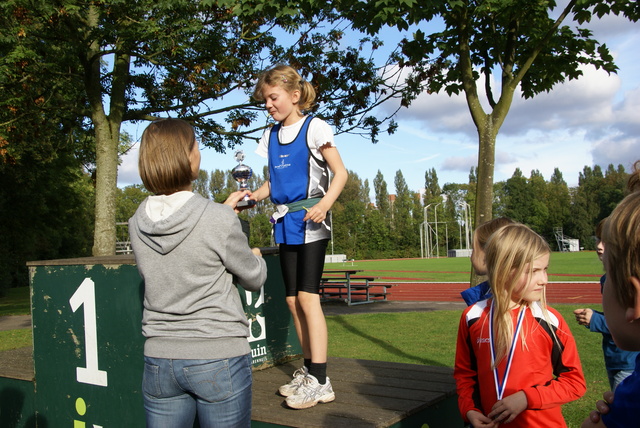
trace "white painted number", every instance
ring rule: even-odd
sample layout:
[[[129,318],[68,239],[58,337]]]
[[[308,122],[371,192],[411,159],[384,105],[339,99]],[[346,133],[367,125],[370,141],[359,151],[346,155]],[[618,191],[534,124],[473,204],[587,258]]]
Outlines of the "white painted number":
[[[74,313],[79,307],[84,305],[84,319],[86,367],[76,367],[77,382],[107,387],[107,372],[98,369],[98,351],[95,298],[95,283],[87,277],[78,288],[69,301]]]
[[[266,339],[266,326],[265,317],[256,313],[255,316],[255,320],[249,319],[250,336],[248,339],[249,343],[253,342]],[[264,287],[261,287],[259,297],[253,306],[254,309],[259,310],[260,305],[264,304]],[[250,291],[245,290],[245,298],[248,307],[251,306],[253,295]],[[253,323],[257,322],[259,326],[259,332],[258,336],[254,336],[254,330]]]

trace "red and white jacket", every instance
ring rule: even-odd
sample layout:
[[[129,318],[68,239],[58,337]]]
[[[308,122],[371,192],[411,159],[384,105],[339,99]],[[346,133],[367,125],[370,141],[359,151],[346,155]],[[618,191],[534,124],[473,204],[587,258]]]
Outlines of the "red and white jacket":
[[[561,412],[561,405],[579,398],[586,392],[586,386],[575,342],[568,326],[560,314],[548,306],[549,322],[544,318],[541,306],[535,301],[526,311],[515,347],[510,371],[504,391],[503,398],[522,390],[525,394],[529,405],[514,421],[508,424],[509,428],[522,427],[567,427]],[[477,303],[465,309],[461,317],[458,333],[454,374],[457,387],[459,409],[464,420],[468,422],[466,415],[469,410],[476,410],[487,415],[498,399],[492,367],[491,346],[489,338],[491,298]],[[498,377],[501,381],[504,377],[507,357],[498,366]],[[514,331],[519,310],[512,310]]]

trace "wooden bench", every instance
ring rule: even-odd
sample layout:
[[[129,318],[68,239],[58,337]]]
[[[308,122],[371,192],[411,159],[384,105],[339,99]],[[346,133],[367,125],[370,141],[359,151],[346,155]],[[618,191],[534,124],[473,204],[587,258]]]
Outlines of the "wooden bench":
[[[387,300],[387,296],[391,293],[388,289],[395,284],[381,283],[374,282],[379,277],[351,276],[351,281],[347,282],[345,278],[329,277],[323,277],[320,286],[320,297],[325,301],[335,299],[345,300],[350,305],[369,303],[380,300]],[[357,300],[352,298],[357,296]],[[364,300],[359,298],[364,296]]]

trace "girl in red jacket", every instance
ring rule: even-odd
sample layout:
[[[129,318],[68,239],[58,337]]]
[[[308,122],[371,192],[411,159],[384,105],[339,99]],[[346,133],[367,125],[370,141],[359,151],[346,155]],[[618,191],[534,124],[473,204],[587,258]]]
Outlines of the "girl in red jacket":
[[[510,427],[567,427],[561,412],[561,405],[581,397],[587,390],[575,342],[567,324],[559,313],[546,305],[545,296],[550,249],[546,241],[528,227],[517,223],[504,226],[492,235],[485,248],[486,262],[493,298],[481,301],[465,309],[461,318],[458,334],[454,375],[457,387],[459,409],[463,418],[474,427],[496,427],[505,422]]]

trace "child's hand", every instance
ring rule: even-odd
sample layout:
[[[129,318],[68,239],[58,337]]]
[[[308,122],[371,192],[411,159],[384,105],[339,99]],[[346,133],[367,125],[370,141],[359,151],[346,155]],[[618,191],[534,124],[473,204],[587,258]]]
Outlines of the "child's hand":
[[[475,410],[471,410],[467,412],[467,416],[473,428],[490,428],[497,427],[497,423],[483,414]]]
[[[319,203],[310,208],[304,208],[307,212],[303,220],[304,221],[311,220],[316,223],[322,223],[326,218],[328,210],[323,208],[320,203]]]
[[[491,411],[487,416],[499,423],[511,423],[520,413],[526,409],[528,404],[526,396],[523,391],[519,391],[498,401],[494,404]]]
[[[591,317],[592,317],[593,311],[592,309],[588,308],[581,308],[573,311],[574,314],[577,322],[581,325],[585,326],[589,326]]]
[[[601,418],[601,414],[607,414],[609,411],[609,404],[613,402],[614,398],[614,394],[612,391],[608,391],[603,394],[604,400],[600,400],[596,402],[596,406],[597,410],[591,411],[588,418],[583,421],[581,428],[607,427],[602,421]]]

